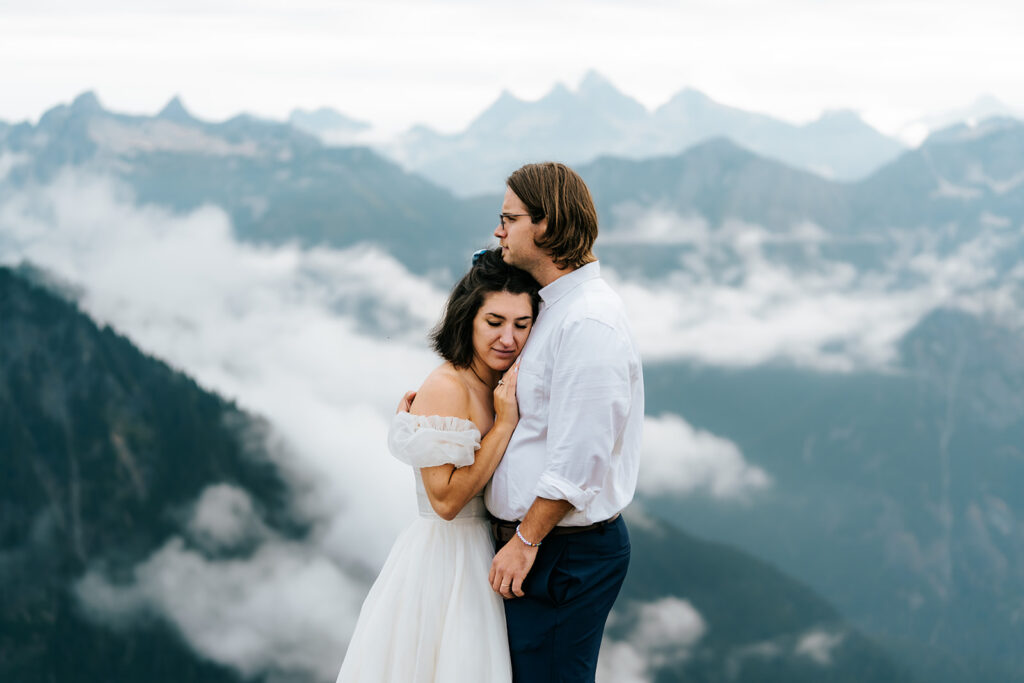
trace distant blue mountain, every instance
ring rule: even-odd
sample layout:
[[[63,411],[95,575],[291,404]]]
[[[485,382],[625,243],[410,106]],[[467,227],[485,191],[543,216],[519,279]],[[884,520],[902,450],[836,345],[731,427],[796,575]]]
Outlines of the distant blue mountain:
[[[360,134],[368,131],[372,128],[369,123],[351,118],[331,108],[324,107],[312,111],[300,109],[293,110],[289,116],[288,122],[298,129],[316,136],[326,143],[336,145],[345,145],[352,144],[358,140]]]
[[[301,244],[343,246],[366,242],[382,246],[415,270],[462,266],[465,249],[487,244],[500,200],[500,183],[491,194],[463,201],[419,176],[406,172],[366,147],[330,147],[290,126],[241,115],[217,124],[196,120],[176,98],[155,117],[121,115],[104,110],[94,95],[86,92],[70,104],[49,109],[35,126],[24,122],[8,128],[0,143],[8,168],[0,196],[30,183],[48,182],[66,167],[117,177],[134,189],[139,200],[186,211],[210,202],[228,210],[239,238],[277,243],[298,240]],[[862,266],[885,258],[887,236],[901,230],[957,225],[950,243],[957,244],[991,221],[1014,223],[1024,220],[1024,184],[1018,170],[1024,162],[1024,124],[1014,119],[996,119],[974,127],[955,127],[935,134],[918,149],[906,152],[862,181],[842,184],[754,153],[723,137],[696,144],[679,154],[640,159],[605,157],[577,167],[593,189],[605,234],[628,235],[636,209],[650,208],[703,217],[713,228],[732,218],[783,232],[808,221],[834,235],[872,235],[882,238],[853,256]],[[597,132],[626,131],[643,110],[593,75],[578,95],[559,88],[543,100],[555,115],[569,103],[611,101],[606,118],[592,122]],[[535,106],[506,95],[470,128],[482,134],[520,120]],[[655,271],[671,267],[672,245],[647,247]],[[676,98],[674,106],[701,101],[692,91]],[[752,128],[767,131],[772,122],[751,118]],[[624,248],[607,246],[604,253],[614,262]],[[845,117],[838,114],[819,123],[824,127]],[[547,130],[557,139],[557,117]]]
[[[684,90],[653,112],[648,112],[640,103],[618,91],[611,83],[592,70],[574,93],[560,83],[538,101],[522,101],[506,91],[463,132],[447,136],[419,126],[382,150],[410,168],[463,196],[500,190],[506,175],[524,162],[551,159],[578,165],[606,155],[636,159],[675,154],[699,142],[722,136],[759,154],[838,180],[853,180],[868,174],[903,151],[903,145],[871,128],[852,112],[830,112],[808,125],[798,126],[770,117],[722,105],[693,89]]]
[[[650,244],[630,243],[630,234],[646,210],[668,211],[679,217],[700,217],[714,230],[733,220],[785,234],[808,222],[834,237],[857,240],[857,244],[825,243],[823,255],[865,267],[884,269],[896,242],[911,234],[935,243],[946,254],[985,231],[1000,226],[1006,229],[1006,258],[1001,265],[1008,273],[1014,258],[1024,258],[1024,241],[1009,229],[1024,222],[1024,122],[1014,119],[994,119],[972,127],[958,126],[935,134],[918,149],[909,151],[857,183],[836,183],[752,153],[723,138],[702,143],[679,155],[639,160],[604,158],[577,168],[594,193],[605,236],[616,236],[599,243],[603,259],[629,270],[640,264],[653,276],[677,266],[680,251],[689,248],[666,239]]]
[[[932,133],[960,123],[973,124],[995,117],[1024,118],[1024,110],[1011,106],[990,95],[982,95],[968,105],[924,116],[905,124],[899,132],[899,137],[915,145]]]
[[[471,205],[457,199],[449,192],[404,170],[366,147],[331,147],[292,126],[242,115],[215,124],[198,120],[175,98],[156,117],[123,115],[106,111],[93,93],[83,93],[70,104],[50,108],[35,126],[26,123],[13,127],[0,143],[0,154],[5,150],[23,161],[11,167],[0,189],[0,196],[30,184],[51,182],[65,168],[117,178],[135,190],[137,200],[187,212],[209,202],[226,209],[240,238],[275,243],[298,241],[306,245],[326,244],[339,247],[368,242],[378,244],[421,271],[455,264],[460,268],[473,248],[487,243],[491,218],[481,225]],[[466,245],[456,254],[436,235],[448,235],[451,241]]]
[[[179,96],[174,96],[157,115],[158,119],[166,120],[185,125],[193,125],[199,122],[186,109]]]
[[[0,196],[30,183],[49,182],[63,167],[118,177],[134,189],[139,200],[186,211],[209,202],[226,208],[240,239],[345,246],[366,242],[380,245],[415,270],[461,267],[466,249],[487,244],[500,198],[500,183],[491,194],[463,201],[419,176],[406,172],[366,147],[330,147],[290,126],[241,115],[217,124],[196,120],[176,98],[155,117],[121,115],[104,110],[94,95],[87,92],[68,105],[51,108],[35,126],[24,122],[10,127],[0,142],[0,154],[5,154],[6,177]],[[577,167],[593,189],[605,233],[628,235],[636,209],[650,208],[703,217],[713,228],[732,218],[783,232],[808,221],[835,235],[868,235],[880,238],[847,255],[862,266],[884,260],[893,231],[957,225],[948,242],[955,245],[992,221],[1014,223],[1024,220],[1024,187],[1017,169],[1023,164],[1024,124],[1014,119],[997,119],[972,127],[956,127],[937,133],[918,149],[908,151],[860,182],[839,183],[752,152],[723,137],[699,143],[678,154],[642,159],[604,157]],[[595,130],[626,131],[643,110],[593,75],[581,89],[587,101],[613,102]],[[506,95],[471,127],[482,134],[520,119],[535,106]],[[657,245],[647,248],[642,261],[657,271],[672,267],[676,247]],[[628,266],[639,248],[608,245],[603,252],[616,265]],[[582,96],[560,88],[544,99],[556,113]],[[675,99],[675,106],[701,101],[692,91]],[[768,130],[772,122],[752,118],[753,129]]]

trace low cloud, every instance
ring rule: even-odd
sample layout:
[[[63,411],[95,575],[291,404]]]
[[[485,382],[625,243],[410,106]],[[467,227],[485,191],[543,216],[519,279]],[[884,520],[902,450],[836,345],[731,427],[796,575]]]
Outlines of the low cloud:
[[[115,582],[96,566],[85,574],[73,587],[86,614],[117,629],[129,630],[141,618],[157,615],[174,627],[197,654],[211,660],[234,668],[246,676],[275,672],[329,681],[337,673],[365,591],[365,583],[352,578],[315,548],[275,536],[260,520],[246,491],[221,483],[204,489],[186,526],[187,536],[174,536],[148,558],[134,568],[128,582]],[[249,555],[227,559],[212,559],[207,551],[233,550],[257,534],[262,541]]]
[[[930,311],[943,306],[996,315],[1018,326],[1024,324],[1020,306],[1024,280],[1016,271],[1003,272],[996,265],[1002,255],[1021,241],[1020,231],[990,225],[950,253],[933,230],[872,236],[837,237],[808,222],[782,233],[734,220],[712,230],[703,218],[679,216],[664,210],[635,208],[630,231],[613,228],[601,240],[612,248],[621,243],[682,245],[677,269],[643,280],[606,271],[628,306],[644,360],[682,360],[727,367],[749,367],[775,361],[832,372],[848,372],[862,369],[891,370],[898,360],[898,341]],[[889,254],[883,268],[865,269],[824,254],[825,248],[872,247]],[[792,263],[771,252],[784,248]]]
[[[606,638],[601,647],[595,681],[599,683],[650,683],[653,679],[649,673],[649,666],[641,649],[628,642],[610,640]]]
[[[132,584],[118,585],[96,570],[89,571],[75,586],[79,603],[94,619],[129,630],[141,615],[157,615],[171,624],[198,655],[234,668],[247,677],[270,672],[301,673],[315,680],[331,680],[338,672],[366,586],[345,576],[336,565],[299,544],[280,542],[265,543],[252,556],[236,560],[211,560],[186,545],[182,538],[174,537],[133,571]]]
[[[719,500],[745,500],[753,494],[770,486],[772,480],[764,470],[747,462],[738,446],[731,441],[703,430],[696,429],[678,415],[667,414],[657,417],[646,417],[644,427],[644,441],[638,490],[646,495],[683,494],[703,492]]]
[[[216,484],[205,489],[195,503],[193,513],[187,527],[190,537],[202,547],[212,552],[236,548],[246,543],[268,537],[269,531],[257,516],[253,502],[249,494],[244,490],[228,484]]]
[[[680,664],[689,658],[694,647],[707,632],[708,627],[701,615],[688,601],[674,597],[667,597],[656,601],[629,606],[623,616],[613,613],[613,619],[625,619],[631,621],[634,625],[625,639],[620,641],[606,639],[601,649],[596,680],[601,683],[649,683],[659,669]]]
[[[808,659],[821,667],[832,666],[834,652],[846,639],[847,631],[840,626],[819,625],[801,633],[782,633],[768,640],[760,641],[734,648],[728,653],[725,669],[727,677],[731,680],[741,679],[743,669],[751,662],[784,659]]]
[[[602,229],[599,246],[608,245],[702,245],[707,243],[713,236],[709,223],[704,217],[697,215],[682,217],[675,212],[657,208],[646,208],[630,203],[617,208],[616,213],[620,218],[608,229]],[[629,216],[636,216],[635,220]]]
[[[800,637],[794,649],[795,655],[807,657],[821,666],[832,665],[832,651],[844,641],[846,635],[842,633],[833,633],[822,630],[812,630]]]
[[[29,159],[28,155],[5,150],[0,152],[0,181],[5,180],[11,171],[15,168],[27,162]]]

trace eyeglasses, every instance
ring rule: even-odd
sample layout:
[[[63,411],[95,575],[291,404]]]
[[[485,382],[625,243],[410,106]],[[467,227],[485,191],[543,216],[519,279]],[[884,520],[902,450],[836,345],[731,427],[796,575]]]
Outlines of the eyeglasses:
[[[503,213],[498,215],[501,223],[502,228],[505,228],[507,219],[518,217],[523,217],[531,215],[527,213],[521,214],[507,214]]]

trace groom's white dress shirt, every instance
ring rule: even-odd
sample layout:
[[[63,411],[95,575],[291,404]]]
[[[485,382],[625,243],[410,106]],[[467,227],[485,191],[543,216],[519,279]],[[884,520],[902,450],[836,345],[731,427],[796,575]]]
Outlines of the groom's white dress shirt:
[[[517,390],[520,419],[504,456],[485,492],[486,507],[494,516],[508,521],[521,520],[537,497],[569,501],[574,507],[558,526],[583,526],[605,520],[621,511],[633,498],[637,481],[644,410],[644,394],[641,362],[622,301],[600,276],[599,264],[595,261],[557,279],[539,291],[542,299],[540,312],[521,356]]]

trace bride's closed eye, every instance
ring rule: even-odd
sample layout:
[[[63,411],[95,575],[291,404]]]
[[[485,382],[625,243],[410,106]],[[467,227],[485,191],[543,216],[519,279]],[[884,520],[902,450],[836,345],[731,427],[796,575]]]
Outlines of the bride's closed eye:
[[[524,330],[529,328],[529,324],[522,324],[518,323],[514,325],[518,329]],[[500,326],[503,323],[499,322],[495,322],[489,321],[487,324],[490,326],[495,328]]]

